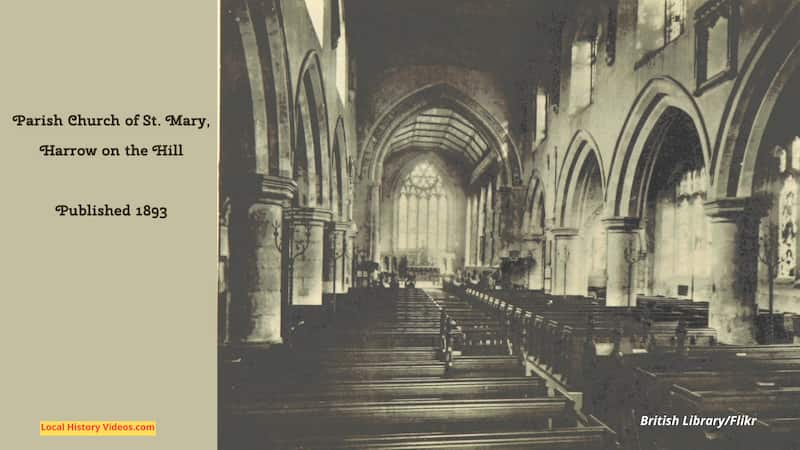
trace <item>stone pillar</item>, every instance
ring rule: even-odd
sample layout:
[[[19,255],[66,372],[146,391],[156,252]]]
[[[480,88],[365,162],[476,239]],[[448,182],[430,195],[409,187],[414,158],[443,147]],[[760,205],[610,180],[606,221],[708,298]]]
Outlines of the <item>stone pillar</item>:
[[[711,261],[713,285],[709,311],[709,326],[715,329],[721,343],[743,345],[755,343],[757,306],[756,299],[758,257],[758,222],[763,211],[751,198],[723,198],[705,203],[706,214],[711,218]]]
[[[607,276],[606,287],[606,306],[636,306],[636,289],[637,271],[642,269],[638,266],[647,262],[639,258],[639,252],[645,250],[639,241],[639,219],[632,217],[613,217],[602,220],[607,230],[606,272]]]
[[[335,277],[334,268],[334,255],[336,250],[334,242],[336,232],[334,227],[336,222],[334,221],[323,224],[323,293],[327,295],[333,293],[333,281]]]
[[[293,246],[293,252],[297,251],[298,247],[306,246],[305,252],[295,258],[291,270],[292,284],[291,297],[289,301],[291,305],[322,305],[324,260],[323,260],[325,224],[331,220],[331,211],[317,208],[294,208],[287,211],[286,218],[290,232],[291,243],[284,244]]]
[[[581,245],[581,239],[576,228],[558,228],[552,230],[555,246],[553,255],[554,259],[552,269],[554,274],[551,288],[551,292],[555,295],[587,295],[587,290],[585,268],[581,263],[584,257]]]
[[[325,293],[333,293],[335,288],[336,294],[346,293],[347,289],[345,277],[347,260],[346,256],[349,239],[347,233],[351,228],[351,223],[347,222],[333,221],[328,224],[326,231],[327,236],[326,265],[328,275],[325,284]]]
[[[379,262],[381,257],[380,252],[380,213],[381,191],[379,183],[371,183],[369,190],[369,200],[370,216],[369,235],[367,239],[369,240],[369,257],[372,261]]]
[[[353,222],[351,222],[350,227],[346,236],[345,256],[343,258],[344,279],[345,293],[353,286],[355,249],[355,239],[358,229],[357,225]]]
[[[543,236],[539,235],[532,238],[532,248],[530,249],[530,253],[534,260],[533,267],[529,268],[528,275],[528,289],[533,290],[544,290],[544,278],[545,256],[544,252],[545,242]]]
[[[472,202],[472,196],[468,194],[466,197],[466,215],[465,238],[464,243],[465,247],[465,266],[470,264],[471,241],[472,233],[472,211],[473,207]]]
[[[282,297],[281,293],[282,277],[282,253],[276,246],[274,235],[275,227],[280,231],[282,227],[282,217],[284,207],[297,191],[295,181],[284,177],[260,176],[256,179],[257,192],[246,208],[246,224],[240,228],[244,233],[242,251],[242,268],[231,267],[233,271],[240,270],[244,272],[242,280],[246,320],[241,324],[247,328],[232,331],[244,344],[282,344],[281,329]]]
[[[229,215],[223,212],[220,216],[219,237],[218,284],[218,312],[219,316],[218,337],[218,341],[225,344],[230,343],[231,338],[230,329],[231,322],[230,317],[231,308],[230,307],[229,262],[230,252],[229,254],[228,227]]]

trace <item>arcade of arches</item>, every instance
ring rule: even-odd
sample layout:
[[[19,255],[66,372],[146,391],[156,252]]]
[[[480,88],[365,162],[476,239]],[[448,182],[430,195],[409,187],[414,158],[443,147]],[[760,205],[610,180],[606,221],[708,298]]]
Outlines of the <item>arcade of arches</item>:
[[[709,322],[721,342],[745,344],[757,341],[759,311],[771,308],[777,313],[800,313],[799,223],[800,128],[795,120],[800,88],[800,31],[789,23],[800,14],[797,0],[763,3],[733,0],[668,2],[634,0],[564,3],[507,0],[497,9],[477,0],[374,2],[366,0],[226,0],[222,2],[222,121],[220,172],[220,342],[225,345],[280,345],[299,321],[315,320],[335,309],[337,298],[360,286],[409,277],[434,284],[446,279],[486,287],[603,298],[608,306],[633,306],[641,295],[709,302]],[[684,12],[644,20],[642,15],[664,10],[663,4]]]

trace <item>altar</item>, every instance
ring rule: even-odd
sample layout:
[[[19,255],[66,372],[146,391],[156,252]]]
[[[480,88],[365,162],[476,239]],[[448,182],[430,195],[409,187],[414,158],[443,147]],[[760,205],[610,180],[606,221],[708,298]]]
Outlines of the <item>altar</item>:
[[[407,269],[407,275],[414,276],[416,281],[425,281],[438,282],[441,276],[440,268],[436,266],[409,266]]]
[[[421,250],[407,251],[400,251],[390,255],[383,255],[382,271],[392,273],[396,273],[403,277],[408,275],[412,275],[416,276],[418,281],[436,281],[443,274],[453,273],[455,266],[455,262],[456,256],[454,252],[447,252],[443,251],[431,252],[425,248]]]

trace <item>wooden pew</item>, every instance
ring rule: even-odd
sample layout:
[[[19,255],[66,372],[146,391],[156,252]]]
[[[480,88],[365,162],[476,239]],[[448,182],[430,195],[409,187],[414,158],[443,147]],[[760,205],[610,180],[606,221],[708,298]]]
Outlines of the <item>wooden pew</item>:
[[[240,387],[226,394],[226,404],[246,404],[252,408],[269,406],[272,402],[298,400],[306,398],[322,401],[384,401],[400,399],[410,399],[433,398],[439,399],[518,398],[533,398],[547,396],[543,380],[535,377],[518,377],[472,378],[418,378],[364,381],[331,381],[322,380],[317,383],[286,383],[282,384],[264,383],[254,383]]]
[[[725,416],[740,413],[758,417],[761,422],[758,433],[765,442],[770,442],[773,437],[765,438],[765,433],[794,433],[795,437],[800,436],[800,410],[796,407],[800,392],[800,346],[784,345],[766,346],[722,346],[689,348],[684,352],[668,351],[651,354],[625,355],[619,358],[621,365],[616,371],[616,382],[608,390],[610,396],[626,399],[616,406],[623,411],[636,411],[640,414],[689,414]],[[704,438],[694,436],[690,447],[704,445]],[[732,428],[720,433],[727,435],[739,433],[736,428]],[[795,448],[781,445],[772,448]],[[762,444],[752,448],[768,448]],[[628,396],[620,396],[624,392],[629,392]],[[747,439],[738,435],[734,439]]]
[[[761,389],[793,387],[800,387],[800,369],[778,370],[773,371],[756,368],[752,370],[705,370],[683,371],[676,370],[658,371],[649,370],[638,367],[633,370],[633,381],[629,385],[636,389],[637,409],[648,411],[657,411],[667,404],[671,395],[671,389],[676,386],[680,386],[686,389],[701,391],[724,389],[757,391]]]
[[[448,376],[455,377],[465,377],[469,376],[473,377],[505,374],[507,376],[524,376],[524,369],[516,357],[508,355],[485,355],[481,356],[459,356],[454,358],[452,366],[448,368]]]
[[[520,329],[515,322],[498,323],[498,318],[523,316],[523,310],[507,303],[491,308],[485,303],[468,303],[445,297],[438,306],[421,290],[400,290],[380,304],[363,303],[332,321],[329,329],[317,329],[313,338],[292,348],[298,355],[289,359],[291,378],[265,378],[258,371],[221,394],[222,406],[220,422],[221,448],[235,450],[251,448],[359,448],[493,448],[610,449],[612,433],[605,427],[574,428],[578,423],[572,402],[563,398],[540,398],[547,393],[542,379],[524,376],[524,369],[516,357],[505,354],[473,356],[458,355],[445,362],[439,361],[436,349],[440,345],[450,348],[453,336],[473,336],[488,340]],[[438,340],[433,344],[423,342],[432,337]]]
[[[437,362],[416,363],[412,365],[405,363],[353,363],[338,365],[313,364],[307,367],[309,375],[314,374],[321,379],[333,378],[338,379],[364,379],[369,380],[384,379],[430,377],[441,377],[445,376],[446,366],[442,362]],[[297,368],[296,373],[299,378],[304,375],[301,368]]]
[[[390,349],[376,348],[354,348],[331,347],[327,348],[317,348],[298,351],[296,358],[302,361],[314,360],[323,362],[354,363],[387,362],[415,364],[421,362],[430,362],[439,360],[439,349],[435,347],[394,347]]]
[[[383,402],[320,401],[274,402],[267,408],[242,405],[224,411],[222,421],[224,432],[242,435],[263,442],[279,438],[314,435],[321,436],[344,436],[368,430],[372,433],[384,433],[485,430],[545,429],[549,419],[567,426],[574,423],[569,402],[563,399],[549,398],[536,399],[406,400]]]
[[[614,448],[612,434],[607,428],[596,426],[588,427],[542,431],[492,432],[474,433],[413,433],[319,439],[305,439],[298,441],[279,443],[275,448],[279,450],[302,448],[312,450],[386,450],[409,449],[429,449],[436,448],[460,450],[513,449],[550,450],[604,450]]]

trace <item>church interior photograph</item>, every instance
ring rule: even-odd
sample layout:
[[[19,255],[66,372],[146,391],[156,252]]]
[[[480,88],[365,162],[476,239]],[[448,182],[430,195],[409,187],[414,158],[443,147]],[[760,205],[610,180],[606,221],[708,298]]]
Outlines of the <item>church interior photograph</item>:
[[[226,450],[331,449],[717,449],[800,450],[800,217],[800,0],[222,0],[220,15],[220,106],[218,347],[219,448]]]

